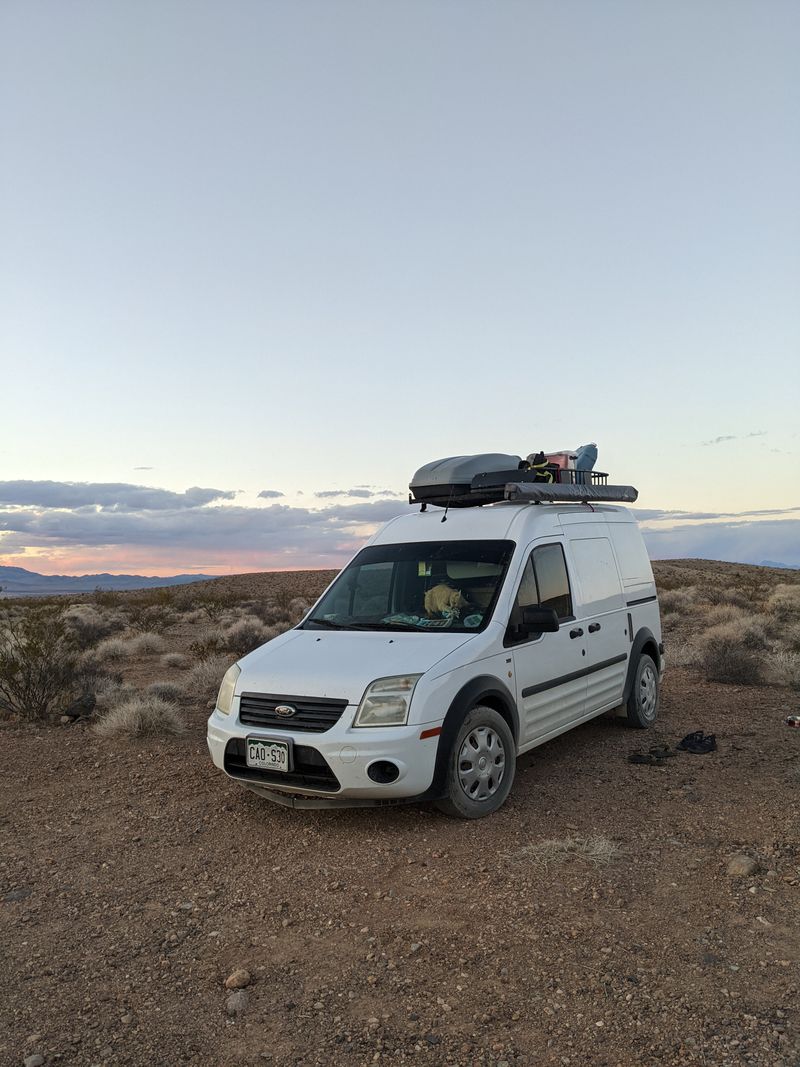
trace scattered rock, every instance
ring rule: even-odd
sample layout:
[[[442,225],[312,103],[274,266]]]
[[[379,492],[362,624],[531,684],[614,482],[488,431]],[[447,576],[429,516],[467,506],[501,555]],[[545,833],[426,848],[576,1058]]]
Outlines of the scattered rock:
[[[732,877],[747,877],[756,873],[759,869],[759,862],[754,858],[744,853],[739,853],[730,858],[727,868],[727,874]]]
[[[232,990],[242,989],[249,985],[251,981],[251,975],[246,969],[240,968],[232,972],[225,981],[225,988]]]
[[[23,1062],[25,1067],[42,1067],[45,1062],[45,1058],[40,1054],[33,1054],[33,1055],[26,1057]]]
[[[244,1013],[248,1007],[249,1001],[249,995],[245,990],[239,989],[228,997],[226,1001],[226,1011],[229,1016],[236,1017]]]

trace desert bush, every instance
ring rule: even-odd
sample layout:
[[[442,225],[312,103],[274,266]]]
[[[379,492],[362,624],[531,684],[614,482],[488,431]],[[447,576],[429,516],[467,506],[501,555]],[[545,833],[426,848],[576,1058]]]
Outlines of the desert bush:
[[[696,587],[677,588],[679,589],[666,590],[659,594],[659,601],[660,609],[665,612],[677,612],[681,613],[689,611],[698,603],[698,598]]]
[[[166,681],[156,681],[147,686],[146,693],[150,695],[156,696],[168,702],[175,702],[181,699],[184,694],[181,687],[172,682]]]
[[[197,660],[201,662],[220,655],[226,646],[225,634],[221,631],[215,630],[205,630],[194,641],[189,644],[188,650]]]
[[[89,648],[111,632],[111,628],[106,618],[93,604],[87,603],[71,604],[63,613],[63,618],[67,628],[71,633],[77,646],[81,649]]]
[[[760,617],[753,615],[744,615],[731,621],[713,626],[700,635],[698,642],[702,645],[709,640],[716,643],[727,640],[733,645],[740,645],[748,650],[759,651],[765,650],[768,646],[767,635],[765,621]]]
[[[20,616],[16,613],[0,613],[0,711],[33,720],[43,720],[83,691],[86,678],[76,643],[66,624],[60,607],[39,607],[29,609]]]
[[[676,641],[674,644],[670,643],[666,649],[667,661],[669,667],[697,667],[701,661],[701,656],[697,646],[693,641]]]
[[[144,633],[163,633],[178,620],[174,611],[168,605],[145,603],[133,603],[128,610],[131,628]]]
[[[111,609],[118,608],[121,604],[123,600],[122,594],[118,590],[104,589],[98,586],[93,592],[92,597],[95,605],[101,608]]]
[[[767,610],[772,614],[783,619],[800,616],[800,585],[779,584],[775,587],[767,601]]]
[[[753,605],[761,598],[755,594],[756,587],[752,587],[747,591],[737,588],[711,586],[703,590],[703,597],[705,601],[713,605],[738,607],[747,610],[753,610]]]
[[[800,622],[786,624],[782,631],[782,642],[790,651],[800,651]]]
[[[734,622],[747,616],[744,610],[740,607],[730,604],[717,604],[704,609],[701,615],[701,622],[705,625],[711,627],[723,624]]]
[[[268,628],[256,616],[245,616],[227,628],[224,632],[225,647],[240,656],[244,655],[263,644],[276,634],[273,630]]]
[[[290,602],[288,606],[289,613],[293,622],[298,623],[303,619],[310,609],[310,605],[303,597],[295,597]]]
[[[163,638],[159,634],[151,632],[143,632],[135,636],[128,638],[126,642],[129,652],[134,655],[139,655],[157,653],[163,652],[165,648],[165,643]]]
[[[118,661],[126,658],[130,651],[128,642],[120,637],[110,637],[100,642],[91,649],[86,657],[87,662],[99,664],[110,661]]]
[[[185,732],[185,725],[179,710],[172,704],[152,694],[134,696],[118,705],[102,717],[93,728],[100,737],[109,738],[155,736],[174,736]]]
[[[167,653],[162,655],[160,661],[163,667],[183,669],[189,667],[189,661],[187,657],[180,653]]]
[[[184,692],[187,696],[208,699],[216,695],[224,675],[233,660],[232,656],[224,655],[215,655],[196,664],[186,675],[183,685]]]
[[[770,685],[785,687],[800,691],[800,654],[782,650],[774,653],[767,658],[764,670],[765,681]]]
[[[756,685],[761,684],[765,642],[763,627],[759,620],[747,619],[716,626],[705,632],[698,640],[698,664],[707,680],[726,683]]]

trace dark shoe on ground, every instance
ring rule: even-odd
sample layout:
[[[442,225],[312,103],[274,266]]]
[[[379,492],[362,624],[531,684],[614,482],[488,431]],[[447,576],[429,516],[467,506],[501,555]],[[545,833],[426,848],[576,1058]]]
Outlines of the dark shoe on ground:
[[[704,735],[701,729],[685,736],[677,746],[677,748],[696,754],[705,754],[714,751],[717,747],[715,735]]]

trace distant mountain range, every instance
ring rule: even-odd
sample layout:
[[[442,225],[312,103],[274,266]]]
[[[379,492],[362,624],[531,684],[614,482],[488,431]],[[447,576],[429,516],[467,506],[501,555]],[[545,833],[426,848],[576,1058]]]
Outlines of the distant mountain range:
[[[763,560],[757,565],[764,567],[783,569],[800,569],[797,565],[790,564],[772,561],[770,560]]]
[[[47,595],[92,592],[96,589],[109,590],[129,590],[163,586],[180,585],[211,579],[218,576],[201,574],[183,574],[167,577],[155,577],[136,575],[116,575],[105,573],[75,576],[63,575],[44,575],[18,567],[0,566],[0,598],[33,595]]]

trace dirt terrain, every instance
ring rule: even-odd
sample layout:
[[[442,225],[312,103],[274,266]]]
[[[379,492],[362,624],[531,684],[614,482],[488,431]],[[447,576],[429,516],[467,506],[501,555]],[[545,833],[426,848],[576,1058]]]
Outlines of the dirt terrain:
[[[188,733],[168,740],[101,740],[89,726],[0,723],[0,1064],[118,1065],[350,1064],[395,1063],[486,1065],[754,1065],[794,1067],[800,1062],[800,732],[782,724],[787,713],[800,711],[800,695],[790,688],[710,683],[695,669],[671,667],[664,682],[660,721],[649,735],[628,730],[615,718],[597,719],[522,757],[510,799],[498,814],[476,823],[455,822],[424,806],[302,813],[277,807],[245,791],[212,766],[205,747],[206,700],[185,703]],[[795,581],[776,572],[677,562],[658,571],[666,589],[734,579]],[[659,741],[673,743],[697,728],[717,735],[718,751],[705,755],[682,754],[660,766],[631,765],[628,753]],[[237,577],[237,594],[257,599],[279,584],[314,597],[328,575]],[[225,979],[239,967],[251,975],[238,1014],[228,1015]],[[146,657],[125,668],[131,681],[166,677],[164,670]],[[728,874],[729,859],[739,852],[755,858],[759,869],[748,877]],[[580,853],[580,842],[605,839],[613,847],[595,860]],[[183,649],[191,636],[179,627],[165,639]]]

